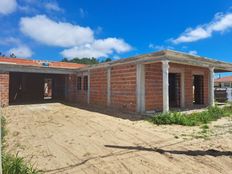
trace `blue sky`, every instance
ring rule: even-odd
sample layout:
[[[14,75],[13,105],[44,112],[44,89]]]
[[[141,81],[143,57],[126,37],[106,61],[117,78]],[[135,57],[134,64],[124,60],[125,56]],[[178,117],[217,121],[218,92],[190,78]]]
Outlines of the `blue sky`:
[[[172,49],[226,61],[232,62],[232,1],[226,0],[190,0],[186,1],[158,0],[137,1],[127,0],[122,1],[116,0],[103,0],[99,1],[87,0],[4,0],[0,0],[0,51],[6,55],[14,52],[17,57],[21,57],[45,60],[60,60],[64,57],[70,58],[75,57],[88,57],[105,58],[109,57],[115,59],[166,49]]]

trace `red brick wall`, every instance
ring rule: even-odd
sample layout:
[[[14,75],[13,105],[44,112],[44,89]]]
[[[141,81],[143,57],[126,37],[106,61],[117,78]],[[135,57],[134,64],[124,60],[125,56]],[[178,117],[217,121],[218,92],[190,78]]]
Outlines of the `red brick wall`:
[[[9,73],[0,73],[0,101],[1,107],[8,106],[9,104]]]
[[[80,103],[87,104],[87,97],[88,93],[87,90],[84,90],[84,76],[82,73],[81,75],[77,75],[77,77],[82,77],[82,81],[81,86],[82,84],[81,90],[77,90],[77,81],[76,83],[76,91],[77,91],[76,95],[76,99],[77,103]],[[77,78],[75,79],[77,80]]]
[[[68,93],[66,99],[71,102],[86,104],[88,99],[87,100],[88,92],[87,90],[84,90],[84,76],[85,76],[87,72],[83,73],[79,73],[78,75],[74,74],[70,75],[69,76],[66,82],[67,84],[67,86],[68,90],[67,88]],[[81,89],[82,90],[78,90],[77,85],[78,85],[77,78],[80,77],[82,78]]]
[[[127,64],[129,65],[120,65],[111,67],[111,107],[122,109],[126,111],[132,112],[136,112],[136,65]],[[162,85],[162,63],[153,63],[145,65],[145,108],[147,111],[152,110],[162,111],[163,106]],[[204,75],[204,99],[205,105],[208,105],[208,90],[209,72],[208,68],[203,68],[192,66],[170,63],[170,73],[173,68],[184,72],[185,78],[185,104],[187,109],[193,107],[192,80],[192,76],[195,72],[197,74],[199,73]],[[90,104],[103,106],[107,106],[107,68],[99,68],[90,70]],[[83,73],[76,75],[70,75],[68,79],[68,95],[69,101],[80,103],[87,103],[87,93],[89,92],[83,90],[84,81],[83,80],[84,74]],[[77,77],[82,76],[82,90],[77,90]]]
[[[105,68],[100,68],[96,69],[90,70],[90,104],[94,104],[97,105],[106,106],[107,104],[107,69]]]
[[[155,110],[159,111],[162,110],[163,105],[162,86],[162,63],[154,63],[150,64],[146,64],[145,67],[145,108],[147,111],[151,110]],[[208,85],[209,79],[209,70],[208,68],[204,68],[186,65],[182,65],[178,64],[170,63],[170,70],[174,68],[184,72],[185,79],[184,84],[185,82],[185,102],[186,108],[192,108],[193,106],[193,94],[192,89],[193,91],[192,82],[192,75],[195,73],[204,75],[204,104],[208,106],[209,83]]]
[[[162,63],[155,63],[151,64],[146,64],[145,67],[145,108],[147,111],[156,109],[157,110],[162,110],[163,108],[163,98],[162,91],[163,93],[162,82]]]
[[[119,65],[111,68],[111,106],[113,107],[122,109],[131,112],[135,112],[136,110],[136,65]]]
[[[185,106],[186,108],[190,108],[193,107],[193,85],[192,87],[193,81],[193,77],[191,77],[195,74],[203,75],[204,77],[204,105],[208,105],[209,101],[209,70],[208,68],[204,68],[187,65],[182,65],[178,64],[170,63],[170,68],[175,68],[183,70],[185,73],[184,72],[185,80]]]
[[[66,77],[66,100],[72,102],[76,102],[77,88],[77,76],[74,74],[70,74],[72,75],[68,75],[68,77]]]
[[[116,66],[111,68],[111,106],[109,107],[115,108],[119,108],[131,112],[135,112],[136,108],[136,65],[122,65]],[[99,68],[90,70],[90,104],[103,106],[107,107],[107,68]],[[67,81],[68,91],[67,100],[72,102],[81,103],[87,103],[87,91],[84,91],[83,88],[84,81],[83,80],[84,75],[81,73],[77,75],[70,75]],[[82,77],[82,90],[77,90],[77,77]]]

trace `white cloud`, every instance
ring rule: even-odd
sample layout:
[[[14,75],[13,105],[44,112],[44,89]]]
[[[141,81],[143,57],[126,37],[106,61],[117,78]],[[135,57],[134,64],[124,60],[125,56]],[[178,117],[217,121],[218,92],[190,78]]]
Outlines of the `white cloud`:
[[[37,4],[38,2],[38,0],[22,0],[25,1],[27,3],[33,4]]]
[[[155,45],[151,43],[147,46],[151,49],[152,49],[160,51],[161,50],[174,49],[174,47],[170,46],[159,45]]]
[[[232,13],[222,14],[224,13],[219,13],[217,14],[216,14],[213,20],[207,24],[201,25],[193,29],[194,28],[189,28],[177,38],[175,39],[171,39],[172,42],[176,44],[188,42],[193,42],[211,37],[214,32],[223,32],[228,30],[232,28]]]
[[[81,58],[86,57],[96,57],[94,58],[107,57],[114,53],[122,53],[130,51],[133,48],[122,39],[114,38],[99,39],[95,39],[94,35],[94,31],[88,27],[82,27],[78,25],[74,25],[69,23],[59,22],[54,21],[48,18],[44,15],[38,15],[34,17],[27,17],[21,18],[20,23],[20,29],[24,34],[41,43],[51,46],[56,46],[68,48],[61,52],[61,55],[67,58],[72,58],[77,57]]]
[[[88,12],[82,8],[79,9],[79,13],[81,17],[81,18],[85,18],[88,14]]]
[[[113,58],[113,60],[119,60],[121,57],[117,55],[114,55]]]
[[[175,44],[187,42],[192,42],[207,38],[211,36],[211,32],[206,31],[204,28],[200,27],[199,27],[195,29],[187,29],[181,36],[174,40],[173,39],[173,43],[177,43]]]
[[[52,46],[69,47],[85,44],[93,41],[94,40],[93,31],[88,27],[82,27],[78,25],[74,25],[69,23],[59,22],[54,21],[48,18],[44,15],[38,15],[34,17],[25,17],[21,18],[20,23],[20,29],[24,34],[41,43]]]
[[[26,45],[23,45],[16,47],[9,50],[8,53],[9,54],[15,53],[13,54],[16,55],[18,57],[24,58],[28,58],[32,56],[33,54],[32,50],[28,47]]]
[[[59,12],[63,12],[63,9],[59,7],[58,3],[54,1],[55,2],[49,2],[44,4],[45,8],[48,10],[56,11]]]
[[[121,53],[126,52],[130,50],[131,50],[131,46],[126,43],[125,42],[124,40],[115,38],[106,38],[108,39],[103,39],[95,40],[95,42],[93,44],[93,48],[97,49],[98,50],[109,52],[114,50],[117,53]]]
[[[8,37],[6,38],[1,38],[0,41],[0,45],[17,45],[21,44],[21,42],[18,38],[12,37]]]
[[[0,0],[0,14],[6,15],[14,12],[17,8],[17,4],[16,0]]]
[[[103,32],[103,28],[100,26],[99,26],[95,29],[94,33],[97,34],[101,34]]]
[[[86,57],[93,57],[97,58],[104,57],[109,57],[109,55],[115,52],[118,53],[122,53],[130,51],[132,49],[130,45],[125,42],[124,40],[115,38],[108,38],[106,39],[96,40],[92,43],[91,44],[87,44],[80,46],[76,46],[72,48],[68,49],[66,49],[63,51],[61,53],[62,56],[68,58],[72,58],[77,57],[81,58]]]
[[[151,43],[147,46],[151,49],[154,49],[155,47],[155,45]]]
[[[199,53],[195,50],[192,50],[188,52],[189,54],[193,55],[197,55]]]
[[[34,14],[39,13],[38,9],[37,9],[33,7],[31,6],[33,5],[18,5],[18,10],[21,12],[28,14]]]

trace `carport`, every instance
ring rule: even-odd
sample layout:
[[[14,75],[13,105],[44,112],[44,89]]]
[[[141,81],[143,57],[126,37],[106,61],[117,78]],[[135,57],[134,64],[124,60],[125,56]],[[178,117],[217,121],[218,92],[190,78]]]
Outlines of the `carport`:
[[[68,91],[67,81],[69,76],[70,75],[75,73],[76,66],[79,64],[72,65],[74,64],[46,62],[36,62],[32,60],[18,59],[7,58],[6,61],[13,61],[11,62],[6,62],[0,61],[0,82],[1,93],[0,98],[1,102],[1,106],[6,106],[9,104],[23,104],[51,102],[64,101],[66,98]]]
[[[31,103],[46,102],[51,101],[64,100],[65,98],[65,75],[61,74],[54,74],[34,73],[14,72],[10,72],[9,74],[10,78],[9,83],[9,103],[11,104],[24,103]]]

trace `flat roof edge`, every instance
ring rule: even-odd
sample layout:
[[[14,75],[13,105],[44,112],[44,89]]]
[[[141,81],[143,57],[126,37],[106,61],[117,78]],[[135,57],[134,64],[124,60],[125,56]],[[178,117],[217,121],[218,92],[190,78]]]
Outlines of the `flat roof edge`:
[[[74,74],[76,70],[77,69],[68,69],[62,68],[46,67],[41,67],[31,66],[23,65],[7,64],[0,64],[0,72],[18,72],[35,73],[40,73],[57,74]]]

